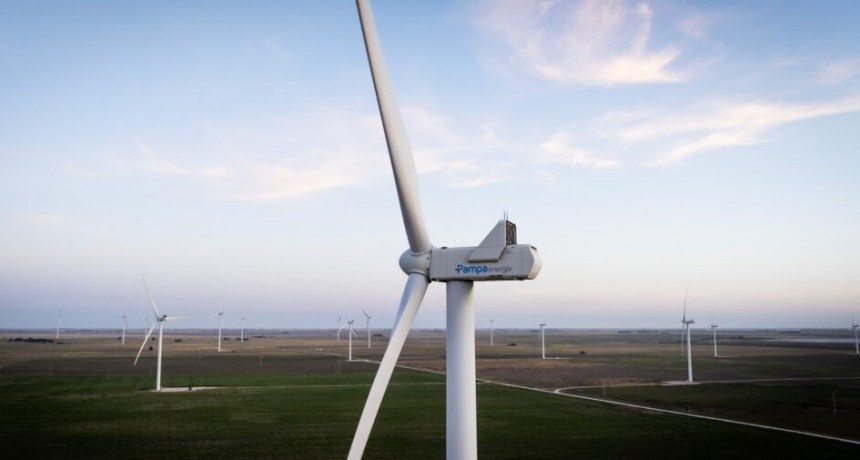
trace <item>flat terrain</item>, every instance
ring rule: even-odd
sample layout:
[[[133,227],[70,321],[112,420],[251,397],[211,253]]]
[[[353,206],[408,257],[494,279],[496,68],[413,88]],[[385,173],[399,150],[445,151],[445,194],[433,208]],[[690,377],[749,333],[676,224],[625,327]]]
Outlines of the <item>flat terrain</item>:
[[[814,342],[816,338],[848,337],[844,331],[727,331],[720,343],[720,358],[714,358],[709,334],[697,338],[693,351],[695,385],[665,385],[686,379],[686,361],[681,358],[678,331],[560,331],[547,329],[547,360],[541,360],[536,331],[496,329],[492,348],[484,330],[477,337],[479,451],[482,458],[714,458],[737,454],[789,458],[850,458],[860,453],[859,445],[578,399],[564,395],[585,396],[681,412],[776,426],[860,441],[860,360],[849,343]],[[353,341],[353,355],[360,361],[346,362],[346,340],[336,341],[329,331],[246,331],[247,342],[224,340],[219,354],[211,331],[169,331],[164,338],[163,386],[178,390],[154,394],[155,351],[145,350],[137,366],[131,366],[142,337],[131,332],[122,346],[113,332],[64,333],[59,343],[10,342],[8,338],[53,338],[53,334],[9,331],[0,333],[0,445],[17,458],[344,458],[386,340],[375,336],[373,349],[366,348],[366,339]],[[444,331],[415,331],[407,342],[370,439],[365,458],[444,458]],[[549,391],[541,392],[498,385],[493,381]]]

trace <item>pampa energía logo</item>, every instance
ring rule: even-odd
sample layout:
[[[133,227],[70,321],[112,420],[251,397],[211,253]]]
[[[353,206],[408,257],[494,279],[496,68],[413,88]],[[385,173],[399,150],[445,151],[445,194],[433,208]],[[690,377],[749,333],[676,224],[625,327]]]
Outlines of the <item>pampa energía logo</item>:
[[[457,264],[455,271],[459,274],[472,274],[477,275],[488,274],[505,274],[511,271],[513,269],[509,266],[497,267],[492,267],[485,265],[467,265]]]

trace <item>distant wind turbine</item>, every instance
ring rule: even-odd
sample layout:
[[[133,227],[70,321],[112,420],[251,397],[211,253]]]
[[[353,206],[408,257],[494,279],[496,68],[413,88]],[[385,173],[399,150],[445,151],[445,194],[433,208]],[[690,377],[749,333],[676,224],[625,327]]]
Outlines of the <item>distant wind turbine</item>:
[[[545,331],[546,323],[542,323],[539,325],[540,329],[540,338],[542,353],[542,359],[546,359],[545,352]]]
[[[348,331],[348,337],[349,341],[348,350],[348,361],[352,361],[352,340],[353,336],[357,336],[357,335],[353,328],[354,320],[349,319],[348,324],[349,328]]]
[[[493,325],[494,321],[491,317],[490,322],[490,345],[493,346],[494,344],[494,329]]]
[[[713,321],[710,327],[711,327],[713,335],[714,359],[718,357],[717,340],[717,331],[718,325],[714,322]]]
[[[336,339],[339,343],[341,333],[345,326],[342,322],[342,315],[338,317],[336,335]]]
[[[240,325],[241,323],[240,330],[240,342],[243,343],[244,343],[244,323],[245,317],[241,317],[241,320]]]
[[[145,279],[142,275],[143,282],[156,322],[149,330],[144,339],[141,347],[136,357],[134,364],[136,366],[137,363],[141,354],[156,326],[158,326],[158,340],[157,359],[156,382],[156,391],[161,391],[161,382],[163,330],[164,323],[170,320],[180,319],[177,317],[170,317],[160,314],[154,301],[149,291]]]
[[[516,225],[506,219],[501,219],[479,245],[474,247],[433,247],[421,209],[416,168],[385,62],[373,15],[368,0],[357,0],[358,12],[387,146],[409,248],[400,256],[400,267],[408,276],[389,342],[368,395],[348,456],[352,460],[361,458],[391,376],[409,331],[431,281],[446,282],[446,456],[451,459],[477,459],[477,420],[476,397],[475,342],[473,287],[475,281],[535,279],[542,265],[536,249],[531,245],[517,244]]]
[[[687,320],[686,315],[687,291],[685,294],[683,315],[682,316],[682,327],[686,329],[687,349],[688,378],[687,381],[691,384],[693,381],[692,367],[691,350],[691,330],[690,325],[694,324],[694,320],[691,318]]]
[[[56,330],[55,339],[59,341],[59,333],[60,329],[62,326],[62,313],[60,312],[59,311],[58,316]]]
[[[122,320],[122,324],[121,343],[125,345],[125,340],[127,324],[127,314],[120,317],[114,317],[117,318],[121,318]]]
[[[366,316],[366,320],[367,340],[367,347],[371,349],[371,334],[370,325],[371,315],[370,315],[362,309],[362,313]]]
[[[217,351],[220,352],[222,351],[221,345],[222,343],[222,337],[223,315],[224,313],[223,308],[220,311],[210,316],[210,318],[217,316],[218,318],[218,338]]]
[[[855,354],[856,354],[860,355],[860,342],[858,342],[858,328],[860,328],[860,324],[858,324],[854,318],[854,314],[852,314],[852,328],[854,332],[855,344]]]

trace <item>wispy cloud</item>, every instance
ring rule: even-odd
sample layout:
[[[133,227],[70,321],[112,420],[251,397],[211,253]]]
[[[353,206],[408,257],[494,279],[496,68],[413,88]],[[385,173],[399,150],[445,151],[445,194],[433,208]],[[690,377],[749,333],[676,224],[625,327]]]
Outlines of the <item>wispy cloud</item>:
[[[860,94],[839,99],[808,103],[799,103],[760,101],[725,101],[703,104],[677,113],[655,112],[621,119],[605,118],[604,123],[611,119],[616,138],[625,143],[647,140],[660,140],[669,143],[669,148],[652,162],[656,165],[672,165],[697,154],[729,147],[756,144],[766,142],[765,134],[784,125],[804,120],[860,111]]]
[[[823,66],[818,76],[818,81],[827,84],[834,85],[849,82],[856,79],[860,74],[860,58],[854,57],[831,62]]]
[[[707,38],[709,31],[719,19],[719,15],[713,14],[696,13],[681,20],[678,24],[678,29],[687,36],[698,39],[702,39]]]
[[[166,176],[217,177],[225,176],[229,172],[227,168],[219,165],[197,168],[182,166],[165,158],[154,151],[149,146],[138,140],[137,147],[142,159],[133,166],[149,173]]]
[[[450,119],[424,109],[413,108],[405,111],[406,123],[414,140],[417,167],[421,173],[441,175],[447,185],[454,187],[472,187],[507,181],[546,181],[546,167],[564,168],[609,169],[620,166],[620,162],[591,152],[584,148],[577,146],[569,132],[560,131],[548,136],[542,133],[527,135],[518,135],[514,141],[497,133],[510,131],[502,127],[496,128],[486,120]]]
[[[611,158],[605,158],[590,152],[584,148],[573,145],[570,141],[570,134],[562,131],[553,135],[540,145],[543,159],[549,163],[564,164],[584,167],[590,169],[610,169],[619,167],[621,164],[619,160]]]
[[[513,66],[544,79],[560,82],[603,85],[676,82],[685,80],[685,74],[671,68],[681,53],[680,47],[673,45],[651,47],[654,10],[646,3],[629,4],[622,0],[605,1],[599,0],[584,0],[576,2],[566,2],[542,0],[488,0],[483,6],[481,27],[503,43],[507,61]],[[705,24],[691,22],[687,27],[691,34],[703,30]]]

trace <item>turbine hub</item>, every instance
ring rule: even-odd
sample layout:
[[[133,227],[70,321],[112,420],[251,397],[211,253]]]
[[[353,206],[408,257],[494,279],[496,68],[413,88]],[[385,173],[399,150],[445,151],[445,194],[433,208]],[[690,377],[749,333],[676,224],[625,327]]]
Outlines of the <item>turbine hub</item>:
[[[431,248],[431,250],[424,253],[417,254],[413,253],[409,250],[404,251],[399,260],[399,264],[401,268],[407,275],[412,273],[421,274],[429,278],[430,268],[430,254],[434,248]]]

